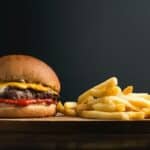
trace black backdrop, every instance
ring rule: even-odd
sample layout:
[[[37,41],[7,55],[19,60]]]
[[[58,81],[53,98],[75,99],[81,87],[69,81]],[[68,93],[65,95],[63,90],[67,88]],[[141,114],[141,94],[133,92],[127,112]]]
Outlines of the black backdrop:
[[[150,0],[127,0],[123,1],[117,0],[60,0],[61,1],[53,0],[7,0],[0,3],[0,55],[3,55],[13,53],[21,53],[33,55],[45,61],[53,67],[59,76],[62,84],[62,95],[63,99],[71,100],[76,98],[81,92],[107,78],[114,75],[118,77],[120,82],[121,88],[128,84],[132,84],[136,86],[135,90],[138,91],[149,92],[150,88],[149,80],[150,80],[149,60],[150,52]]]

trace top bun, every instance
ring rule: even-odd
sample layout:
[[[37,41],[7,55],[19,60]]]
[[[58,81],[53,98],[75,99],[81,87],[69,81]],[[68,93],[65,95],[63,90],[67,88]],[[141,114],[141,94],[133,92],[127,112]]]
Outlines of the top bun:
[[[15,81],[19,81],[24,80],[25,82],[34,83],[40,83],[44,85],[49,86],[58,92],[60,92],[60,83],[58,78],[56,74],[52,68],[42,61],[38,59],[31,56],[23,55],[10,55],[6,56],[0,57],[0,81],[5,82]]]

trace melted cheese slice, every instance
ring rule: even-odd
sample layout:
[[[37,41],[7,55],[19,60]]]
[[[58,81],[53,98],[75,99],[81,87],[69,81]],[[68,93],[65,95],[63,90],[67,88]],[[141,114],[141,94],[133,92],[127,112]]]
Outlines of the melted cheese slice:
[[[22,89],[27,89],[28,88],[39,91],[48,92],[49,90],[49,92],[57,94],[58,93],[49,87],[46,87],[40,84],[30,83],[15,82],[7,82],[5,83],[0,83],[0,88],[4,88],[9,86],[14,87],[16,87]]]

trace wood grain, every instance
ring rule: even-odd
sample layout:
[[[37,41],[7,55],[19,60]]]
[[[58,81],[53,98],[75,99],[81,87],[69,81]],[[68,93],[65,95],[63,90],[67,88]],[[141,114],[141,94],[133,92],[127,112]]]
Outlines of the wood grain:
[[[17,119],[1,118],[0,121],[0,132],[3,133],[30,133],[37,134],[41,133],[46,134],[64,134],[62,135],[77,134],[83,135],[92,134],[98,134],[96,133],[103,134],[115,134],[120,133],[124,134],[129,133],[139,134],[150,133],[150,120],[146,120],[138,121],[140,120],[134,121],[125,121],[105,120],[87,119],[76,117],[69,117],[60,115],[55,117],[41,118],[27,118]]]
[[[40,118],[7,119],[9,118],[0,119],[0,149],[9,149],[13,147],[14,149],[19,148],[19,149],[23,147],[27,149],[28,148],[32,149],[36,148],[41,149],[83,149],[81,148],[88,149],[109,149],[114,147],[114,149],[121,148],[126,148],[126,146],[132,148],[144,148],[148,146],[150,135],[150,120],[136,121],[114,121],[87,119],[75,117],[68,117],[60,115],[56,117]],[[128,145],[125,144],[128,143]]]
[[[42,122],[40,121],[45,122],[49,122],[47,121],[52,122],[62,122],[66,121],[64,122],[75,121],[79,122],[88,121],[98,121],[100,120],[93,119],[89,119],[77,117],[60,116],[55,116],[53,117],[39,118],[16,118],[12,119],[8,118],[2,118],[1,117],[0,122],[4,121],[8,121],[12,122],[14,121],[23,122],[27,122],[29,121],[40,122],[38,121]]]

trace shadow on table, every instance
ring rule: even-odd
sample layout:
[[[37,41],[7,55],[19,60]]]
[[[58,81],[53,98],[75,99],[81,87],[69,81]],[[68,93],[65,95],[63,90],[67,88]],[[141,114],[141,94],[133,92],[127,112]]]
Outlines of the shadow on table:
[[[58,149],[93,149],[102,149],[107,150],[112,149],[117,150],[115,149],[120,149],[124,150],[129,149],[150,149],[150,134],[145,134],[141,135],[137,134],[133,135],[132,134],[128,135],[129,134],[119,135],[120,134],[114,135],[108,135],[110,134],[104,135],[99,135],[101,134],[93,135],[66,135],[62,135],[38,134],[31,135],[29,134],[17,134],[13,135],[9,134],[1,134],[0,137],[0,149],[28,149],[39,149],[43,150]]]

